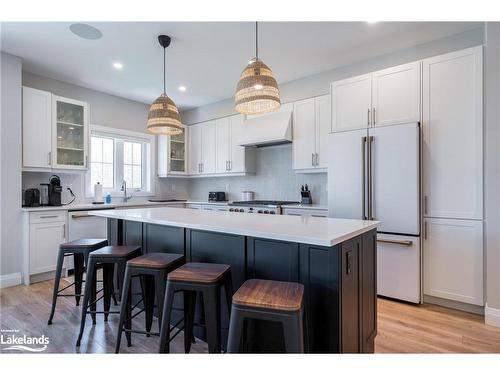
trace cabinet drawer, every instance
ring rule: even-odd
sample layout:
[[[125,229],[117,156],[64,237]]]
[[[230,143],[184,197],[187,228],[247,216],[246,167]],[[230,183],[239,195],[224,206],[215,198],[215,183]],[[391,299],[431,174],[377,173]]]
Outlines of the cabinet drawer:
[[[30,223],[34,223],[57,222],[65,222],[66,220],[66,211],[60,210],[62,211],[52,211],[34,212],[30,213]]]
[[[283,213],[284,215],[301,216],[323,217],[328,217],[328,210],[316,209],[292,209],[284,208]]]

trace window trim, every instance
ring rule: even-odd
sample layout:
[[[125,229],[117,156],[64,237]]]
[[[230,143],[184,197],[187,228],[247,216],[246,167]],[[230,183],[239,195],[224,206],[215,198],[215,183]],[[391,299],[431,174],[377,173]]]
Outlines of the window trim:
[[[138,141],[150,144],[143,151],[147,165],[143,174],[146,178],[144,181],[149,184],[149,190],[144,190],[138,191],[134,189],[130,188],[128,194],[134,196],[155,196],[156,183],[155,179],[156,163],[155,157],[156,153],[156,137],[150,134],[92,124],[89,127],[88,138],[89,136],[89,158],[91,155],[91,139],[92,135],[115,138],[119,138],[128,141],[136,142]],[[85,175],[84,182],[85,198],[94,198],[93,186],[90,186],[91,182],[91,160],[89,160],[89,167]],[[123,154],[118,152],[124,148],[115,145],[114,156],[114,163],[115,175],[118,169],[117,165],[123,165]],[[124,193],[120,191],[120,186],[116,186],[115,190],[103,189],[104,195],[109,191],[112,197],[122,197]]]

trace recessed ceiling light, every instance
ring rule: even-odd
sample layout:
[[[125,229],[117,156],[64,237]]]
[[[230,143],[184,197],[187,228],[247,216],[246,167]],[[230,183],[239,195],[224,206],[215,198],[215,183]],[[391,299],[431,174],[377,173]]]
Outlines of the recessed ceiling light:
[[[365,21],[369,24],[374,24],[378,22],[379,21],[375,21],[371,20],[369,21]]]
[[[82,38],[87,39],[93,40],[100,39],[102,36],[102,32],[98,29],[90,25],[82,23],[75,23],[70,25],[70,30],[76,35]]]
[[[123,69],[123,64],[119,62],[114,62],[113,64],[113,68],[117,69],[115,70],[119,70]]]
[[[188,89],[184,86],[182,85],[181,84],[178,88],[179,91],[184,92]]]

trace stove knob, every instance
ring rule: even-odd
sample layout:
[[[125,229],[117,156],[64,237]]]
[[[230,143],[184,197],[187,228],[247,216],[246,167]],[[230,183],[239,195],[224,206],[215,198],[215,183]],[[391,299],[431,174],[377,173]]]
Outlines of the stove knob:
[[[258,213],[263,213],[263,210],[258,210]]]
[[[242,209],[239,209],[239,212],[244,212],[244,209],[240,208]]]
[[[269,212],[270,211],[266,210],[265,209],[264,214],[269,214]]]
[[[275,214],[275,211],[270,211],[270,214]]]
[[[235,209],[231,208],[230,207],[229,212],[234,212],[234,210]]]

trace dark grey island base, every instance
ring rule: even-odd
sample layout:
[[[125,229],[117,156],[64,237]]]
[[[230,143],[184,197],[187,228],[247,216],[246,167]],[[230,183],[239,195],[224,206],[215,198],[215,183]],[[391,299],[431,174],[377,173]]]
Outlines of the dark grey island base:
[[[233,285],[235,292],[246,279],[255,278],[300,282],[305,286],[306,351],[313,353],[374,353],[374,341],[377,331],[376,306],[376,229],[372,230],[330,247],[252,237],[115,219],[108,219],[108,241],[114,245],[141,245],[144,253],[165,252],[185,254],[187,262],[209,262],[230,264],[232,272]],[[253,335],[248,335],[245,346],[250,352],[284,352],[282,328],[271,323],[256,321],[251,323]],[[204,339],[202,306],[198,300],[195,332],[195,336]],[[222,340],[225,349],[227,338],[228,320],[226,302],[222,297]],[[182,295],[177,295],[175,303],[176,310],[172,322],[177,322],[182,316]]]

